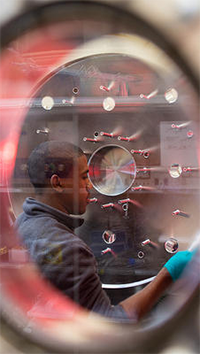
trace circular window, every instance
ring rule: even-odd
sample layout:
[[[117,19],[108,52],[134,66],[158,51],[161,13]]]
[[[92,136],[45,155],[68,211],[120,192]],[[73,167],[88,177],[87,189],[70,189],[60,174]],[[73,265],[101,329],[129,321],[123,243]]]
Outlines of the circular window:
[[[72,300],[45,280],[39,269],[42,263],[48,269],[49,262],[38,261],[37,266],[30,260],[30,255],[20,237],[12,228],[15,218],[20,215],[25,198],[35,196],[27,174],[28,158],[32,150],[41,143],[52,140],[65,141],[79,145],[88,159],[89,177],[94,188],[91,192],[91,201],[84,216],[85,222],[76,232],[91,249],[98,263],[99,277],[113,304],[119,303],[124,298],[135,293],[153,279],[166,261],[178,250],[192,249],[199,239],[199,121],[197,83],[191,71],[171,45],[151,27],[135,15],[104,4],[82,1],[53,3],[36,8],[19,17],[2,29],[1,36],[2,53],[0,66],[1,84],[0,180],[1,194],[1,277],[3,313],[5,318],[30,339],[55,351],[109,352],[130,351],[143,352],[153,338],[159,338],[158,321],[162,332],[164,326],[185,304],[197,288],[197,272],[186,271],[187,283],[176,306],[166,306],[159,319],[155,316],[151,322],[143,322],[135,332],[132,326],[121,324],[115,326],[96,315],[90,314],[78,305],[79,293]],[[58,247],[57,253],[52,252],[46,259],[61,268],[62,256]],[[56,165],[49,161],[44,168],[63,173],[65,166],[62,161]],[[197,256],[192,263],[192,271],[198,267]],[[50,241],[43,249],[43,254],[52,246]]]
[[[136,167],[134,158],[131,155],[126,149],[116,145],[109,145],[101,148],[94,152],[90,159],[89,164],[89,173],[90,179],[95,189],[102,194],[107,195],[114,196],[119,195],[125,192],[129,189],[134,181],[136,174]]]

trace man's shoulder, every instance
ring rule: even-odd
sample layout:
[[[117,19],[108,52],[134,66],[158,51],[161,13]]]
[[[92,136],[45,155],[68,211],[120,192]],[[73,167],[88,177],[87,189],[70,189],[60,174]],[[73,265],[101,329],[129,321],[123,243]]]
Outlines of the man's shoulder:
[[[55,218],[47,214],[42,217],[41,216],[36,218],[32,217],[27,217],[26,213],[22,213],[17,219],[14,226],[18,229],[18,233],[32,254],[34,248],[34,253],[44,249],[49,250],[56,250],[62,247],[62,252],[67,253],[71,252],[74,253],[84,254],[86,253],[92,256],[92,252],[85,242],[80,238],[66,225],[61,222]]]
[[[69,229],[71,228],[66,225],[68,224],[64,224],[57,219],[57,218],[52,215],[50,215],[47,213],[41,213],[38,215],[28,215],[24,212],[22,212],[17,218],[14,225],[15,228],[23,230],[28,231],[28,229],[32,229],[36,235],[38,231],[40,235],[43,233],[47,234],[51,231],[55,230],[68,232],[73,234],[73,230]]]

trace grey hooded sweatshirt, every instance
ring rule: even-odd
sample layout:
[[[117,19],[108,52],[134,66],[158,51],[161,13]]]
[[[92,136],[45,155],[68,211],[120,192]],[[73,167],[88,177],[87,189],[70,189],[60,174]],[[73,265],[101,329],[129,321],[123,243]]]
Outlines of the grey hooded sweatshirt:
[[[74,229],[83,223],[83,219],[68,215],[58,210],[36,200],[32,198],[27,198],[23,205],[23,213],[18,216],[15,225],[22,240],[29,252],[32,259],[39,267],[44,277],[71,299],[85,308],[116,320],[127,320],[127,316],[121,305],[112,306],[108,297],[102,287],[97,271],[97,266],[95,258],[89,247],[78,237],[74,233]]]

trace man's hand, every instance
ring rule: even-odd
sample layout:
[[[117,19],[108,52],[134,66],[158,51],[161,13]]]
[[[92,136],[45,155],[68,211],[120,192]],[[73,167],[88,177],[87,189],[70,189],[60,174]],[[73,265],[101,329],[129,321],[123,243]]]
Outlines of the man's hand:
[[[193,256],[196,251],[197,250],[195,250],[191,252],[187,250],[185,251],[181,251],[177,253],[167,261],[167,263],[163,266],[167,269],[173,280],[174,281],[176,281],[181,275],[187,264],[189,263]]]
[[[127,313],[128,317],[136,321],[140,320],[143,316],[147,314],[163,294],[173,282],[178,279],[181,275],[186,266],[192,258],[194,254],[197,250],[191,251],[180,251],[170,258],[152,282],[147,285],[147,286],[137,293],[124,300],[120,304],[124,309]]]
[[[150,283],[144,288],[137,293],[124,300],[120,304],[124,309],[129,317],[133,320],[138,321],[147,314],[159,299],[165,291],[172,283],[172,279],[169,273],[166,268],[162,268],[161,270],[151,283]]]

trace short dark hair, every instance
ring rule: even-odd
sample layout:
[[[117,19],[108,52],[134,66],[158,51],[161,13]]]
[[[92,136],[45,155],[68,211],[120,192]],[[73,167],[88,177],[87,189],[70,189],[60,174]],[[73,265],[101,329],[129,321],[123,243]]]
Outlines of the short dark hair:
[[[82,150],[77,146],[73,144],[63,141],[47,141],[42,143],[35,148],[30,155],[28,161],[28,172],[30,180],[35,189],[36,193],[42,193],[44,188],[47,187],[48,182],[53,174],[57,174],[60,178],[65,178],[69,175],[73,168],[75,161],[84,154]]]

